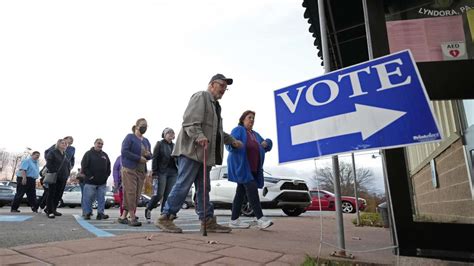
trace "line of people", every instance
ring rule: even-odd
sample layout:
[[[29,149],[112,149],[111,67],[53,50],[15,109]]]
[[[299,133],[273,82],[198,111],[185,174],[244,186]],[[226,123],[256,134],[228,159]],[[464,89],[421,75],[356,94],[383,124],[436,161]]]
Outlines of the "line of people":
[[[196,187],[196,211],[201,221],[201,229],[206,228],[208,232],[230,232],[232,228],[247,228],[251,225],[239,220],[241,205],[246,197],[254,210],[259,228],[267,228],[274,223],[263,215],[257,189],[263,187],[263,166],[265,155],[272,147],[272,141],[261,137],[253,128],[255,120],[255,112],[247,110],[243,113],[236,128],[229,135],[223,131],[220,100],[233,82],[232,78],[227,78],[221,74],[215,74],[209,82],[207,90],[198,92],[192,95],[183,116],[182,126],[175,145],[173,141],[176,133],[170,128],[164,128],[162,135],[162,140],[157,142],[152,153],[150,142],[144,135],[147,130],[148,124],[145,118],[138,119],[132,129],[132,133],[128,134],[122,142],[121,154],[114,163],[114,185],[118,189],[121,201],[119,223],[134,226],[142,226],[136,215],[137,204],[141,194],[147,171],[147,161],[152,160],[152,171],[154,196],[145,208],[145,218],[151,219],[151,212],[162,198],[161,213],[154,224],[164,232],[181,233],[182,229],[175,225],[174,221],[192,185]],[[85,219],[90,219],[92,214],[91,201],[96,197],[105,198],[105,184],[111,172],[110,161],[106,153],[102,151],[103,139],[97,139],[93,147],[84,156],[81,162],[81,172],[84,176],[83,203],[83,214]],[[212,167],[223,163],[224,145],[229,153],[227,161],[229,181],[238,183],[233,203],[231,220],[228,226],[218,224],[214,215],[213,204],[209,201],[210,181],[209,174]],[[59,215],[56,209],[57,201],[61,198],[65,182],[74,163],[73,157],[68,157],[66,140],[59,140],[53,153],[48,153],[46,168],[57,173],[57,184],[49,184],[47,215],[51,218]],[[108,219],[103,211],[104,201],[99,201],[97,219]],[[69,158],[69,164],[62,169],[61,162]]]

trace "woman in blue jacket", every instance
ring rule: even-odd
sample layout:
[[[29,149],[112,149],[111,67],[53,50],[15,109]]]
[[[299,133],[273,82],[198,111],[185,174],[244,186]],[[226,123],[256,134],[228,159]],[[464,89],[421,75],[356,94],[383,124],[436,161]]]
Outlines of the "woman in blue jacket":
[[[138,200],[141,195],[142,188],[144,183],[147,171],[146,162],[152,158],[151,147],[150,142],[143,136],[147,129],[147,121],[143,118],[137,120],[136,124],[132,128],[133,134],[128,134],[123,141],[121,151],[122,170],[123,201],[123,205],[124,211],[118,219],[118,223],[127,224],[131,226],[141,226],[141,223],[136,220],[135,211],[137,207]],[[130,221],[126,218],[129,213],[130,215]]]
[[[232,207],[232,217],[229,226],[233,228],[249,228],[250,224],[242,222],[239,218],[241,211],[241,207],[245,198],[246,197],[252,208],[257,219],[257,224],[260,229],[266,228],[274,224],[270,219],[263,217],[262,209],[257,188],[262,188],[264,184],[263,171],[263,165],[265,157],[265,153],[271,150],[273,142],[269,139],[263,139],[258,133],[253,130],[255,115],[254,111],[247,110],[240,117],[238,126],[232,130],[231,134],[235,139],[240,140],[244,145],[240,148],[234,148],[230,145],[226,145],[229,155],[227,160],[228,168],[228,180],[237,183],[237,187]]]

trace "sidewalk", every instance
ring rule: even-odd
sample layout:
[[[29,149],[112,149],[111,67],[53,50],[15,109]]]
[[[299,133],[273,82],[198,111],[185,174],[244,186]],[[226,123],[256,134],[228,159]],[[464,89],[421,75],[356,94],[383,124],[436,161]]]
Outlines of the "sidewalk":
[[[199,233],[169,234],[165,233],[137,233],[105,238],[95,238],[39,244],[15,247],[8,249],[0,249],[0,264],[45,265],[53,264],[63,265],[188,265],[300,265],[305,259],[306,255],[317,256],[318,252],[321,227],[319,217],[300,217],[296,219],[274,219],[275,224],[266,231],[253,229],[235,230],[229,234],[209,234],[205,238]],[[350,221],[353,215],[344,215],[345,228],[346,248],[350,250],[365,250],[374,249],[390,246],[390,239],[388,229],[368,227],[355,227]],[[396,262],[396,258],[389,249],[375,252],[361,253],[352,253],[355,257],[354,262],[358,262],[382,264],[392,264]],[[333,216],[323,218],[323,242],[336,244],[335,221]],[[333,252],[334,248],[323,245],[321,251],[321,257],[330,258],[329,254]]]

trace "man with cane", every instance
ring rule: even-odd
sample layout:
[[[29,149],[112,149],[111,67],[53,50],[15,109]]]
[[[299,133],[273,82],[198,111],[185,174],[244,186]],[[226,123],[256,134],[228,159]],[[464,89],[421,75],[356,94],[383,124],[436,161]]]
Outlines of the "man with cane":
[[[209,232],[227,233],[232,230],[228,227],[219,225],[214,216],[213,207],[209,200],[210,183],[209,174],[212,166],[222,164],[223,158],[223,144],[229,144],[236,148],[242,147],[242,143],[223,131],[220,105],[218,100],[222,98],[227,89],[227,86],[232,84],[233,80],[221,74],[216,74],[210,80],[207,91],[201,91],[193,94],[184,113],[182,126],[172,155],[178,157],[178,173],[177,180],[169,195],[161,216],[156,220],[155,225],[165,232],[176,233],[181,233],[182,229],[176,226],[173,221],[185,200],[189,190],[194,182],[196,190],[196,208],[201,224],[201,230],[204,236]]]

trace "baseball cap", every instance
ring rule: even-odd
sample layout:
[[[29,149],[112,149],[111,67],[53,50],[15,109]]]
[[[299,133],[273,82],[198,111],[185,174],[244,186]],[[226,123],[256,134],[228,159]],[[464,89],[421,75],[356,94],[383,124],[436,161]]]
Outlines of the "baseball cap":
[[[232,85],[233,81],[233,79],[231,78],[227,78],[222,74],[217,74],[213,76],[210,81],[209,84],[216,80],[224,80],[227,84],[228,85]]]

